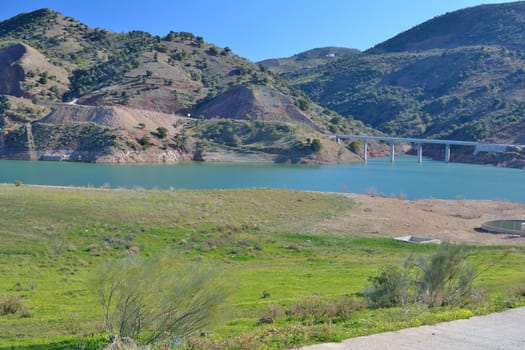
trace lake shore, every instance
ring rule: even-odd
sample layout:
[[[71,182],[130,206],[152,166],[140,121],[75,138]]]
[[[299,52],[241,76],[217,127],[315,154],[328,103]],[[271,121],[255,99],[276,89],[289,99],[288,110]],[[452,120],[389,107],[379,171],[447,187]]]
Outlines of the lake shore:
[[[473,200],[457,199],[453,200],[439,199],[421,199],[409,200],[376,195],[356,194],[345,194],[357,203],[358,209],[341,216],[336,220],[326,224],[326,229],[341,230],[350,230],[371,236],[386,237],[394,237],[410,235],[435,239],[445,242],[474,245],[508,245],[525,246],[525,237],[519,237],[508,234],[496,234],[484,232],[480,229],[483,223],[493,220],[504,219],[522,219],[525,215],[525,205],[513,202],[492,200]]]
[[[322,232],[345,233],[352,233],[376,237],[396,237],[409,235],[429,238],[452,243],[474,245],[506,245],[525,246],[525,237],[508,234],[496,234],[483,231],[481,227],[484,223],[494,220],[519,220],[525,218],[525,204],[506,201],[494,200],[438,199],[431,198],[411,200],[374,194],[366,194],[326,192],[310,191],[327,195],[343,195],[355,201],[357,207],[330,219],[317,224],[315,230]],[[56,189],[65,191],[72,190],[129,191],[158,191],[141,189],[115,189],[91,187],[77,187],[21,184],[21,186]],[[0,184],[4,186],[15,186],[11,184]]]

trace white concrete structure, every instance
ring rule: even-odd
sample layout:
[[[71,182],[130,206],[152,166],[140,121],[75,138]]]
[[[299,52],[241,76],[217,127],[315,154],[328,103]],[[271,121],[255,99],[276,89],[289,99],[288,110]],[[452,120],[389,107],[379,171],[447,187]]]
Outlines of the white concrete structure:
[[[412,143],[417,144],[417,158],[419,163],[422,163],[423,157],[423,144],[440,144],[445,145],[445,161],[449,162],[451,158],[451,146],[470,146],[474,147],[474,154],[481,152],[504,152],[508,150],[508,148],[518,148],[525,149],[525,145],[497,144],[472,141],[444,140],[432,139],[408,138],[381,136],[363,135],[337,134],[330,137],[338,142],[342,139],[353,139],[362,140],[363,144],[363,158],[366,163],[368,159],[368,140],[388,142],[390,145],[390,159],[393,164],[395,160],[395,143]]]

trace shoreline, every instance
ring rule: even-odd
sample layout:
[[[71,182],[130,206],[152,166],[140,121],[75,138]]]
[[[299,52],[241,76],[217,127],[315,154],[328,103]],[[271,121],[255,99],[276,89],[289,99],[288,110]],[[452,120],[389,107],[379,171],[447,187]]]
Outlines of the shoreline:
[[[137,153],[138,158],[128,158],[128,162],[124,156],[119,158],[119,154],[107,155],[95,160],[75,160],[58,158],[40,159],[24,159],[19,157],[7,158],[0,158],[0,160],[13,161],[33,161],[96,164],[119,165],[146,165],[181,164],[190,162],[201,163],[234,164],[238,163],[271,164],[298,164],[325,165],[348,164],[357,164],[365,162],[360,154],[355,154],[354,158],[342,160],[326,159],[321,160],[310,157],[299,157],[296,162],[279,161],[279,155],[261,152],[210,151],[202,153],[202,160],[191,159],[191,157],[167,157],[161,153],[149,161],[141,160],[141,153]],[[488,166],[512,169],[521,169],[525,170],[525,160],[514,159],[511,161],[496,157],[495,159],[481,159],[460,154],[460,156],[452,159],[449,163],[472,165]],[[396,158],[401,157],[418,157],[410,148],[406,151],[396,154]],[[389,158],[388,153],[381,153],[368,155],[369,160],[374,159]],[[428,161],[441,162],[445,162],[442,158],[432,154],[424,158]]]
[[[481,228],[485,222],[503,219],[522,219],[525,215],[525,204],[499,200],[437,199],[433,198],[417,199],[404,199],[367,194],[313,191],[304,191],[318,193],[324,195],[339,195],[347,197],[355,202],[355,207],[336,216],[318,223],[312,229],[317,232],[347,235],[357,235],[381,238],[391,238],[410,235],[458,244],[490,246],[525,246],[525,237],[507,234],[483,232]],[[21,188],[31,188],[66,191],[141,191],[162,192],[182,190],[187,191],[216,191],[207,189],[199,190],[173,189],[113,188],[58,186],[22,184]],[[3,183],[0,186],[15,188],[15,184]],[[268,190],[282,191],[284,189],[276,189],[260,188],[261,191]],[[222,191],[236,191],[244,189],[225,189]],[[244,190],[252,190],[255,188],[247,188]]]

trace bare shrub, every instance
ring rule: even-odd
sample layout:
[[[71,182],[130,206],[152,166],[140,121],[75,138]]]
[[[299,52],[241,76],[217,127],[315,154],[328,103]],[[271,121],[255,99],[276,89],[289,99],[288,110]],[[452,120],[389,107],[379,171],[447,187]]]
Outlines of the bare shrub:
[[[324,300],[319,296],[312,296],[306,299],[300,300],[293,304],[284,308],[284,313],[287,317],[301,320],[302,321],[308,321],[314,324],[327,323],[335,323],[339,321],[350,319],[354,311],[361,309],[364,306],[353,296],[344,295],[332,300]],[[272,314],[277,314],[275,311],[275,305],[270,310]]]
[[[442,244],[430,258],[419,258],[415,264],[416,272],[415,279],[418,295],[418,300],[430,306],[459,305],[467,302],[473,293],[473,289],[472,284],[475,277],[475,269],[466,263],[467,254],[464,246],[448,244]]]
[[[91,279],[90,284],[103,308],[104,314],[105,328],[112,341],[129,338],[136,343],[151,344],[175,337],[182,338],[208,325],[218,313],[221,304],[229,294],[233,286],[230,280],[228,284],[220,272],[212,269],[180,262],[168,253],[160,257],[147,259],[136,255],[130,255],[122,259],[108,261],[100,265]]]
[[[23,317],[31,317],[32,313],[25,304],[22,300],[20,296],[16,295],[4,295],[0,300],[0,316],[12,314],[17,314]]]

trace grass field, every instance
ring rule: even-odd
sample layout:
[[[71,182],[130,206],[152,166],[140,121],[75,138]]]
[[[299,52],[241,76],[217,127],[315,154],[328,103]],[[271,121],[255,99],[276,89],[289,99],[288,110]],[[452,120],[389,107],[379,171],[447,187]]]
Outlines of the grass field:
[[[280,310],[301,301],[330,300],[345,295],[360,293],[366,285],[368,277],[375,274],[382,265],[400,263],[411,254],[430,254],[436,246],[402,244],[386,238],[372,238],[350,230],[327,231],[328,224],[354,210],[354,201],[342,195],[266,189],[215,191],[159,191],[57,188],[28,186],[0,185],[0,296],[19,296],[27,308],[27,313],[0,316],[0,348],[98,348],[104,340],[101,309],[86,281],[97,265],[107,259],[117,259],[128,254],[157,255],[167,250],[175,253],[178,259],[213,265],[226,271],[234,290],[222,319],[205,332],[212,334],[203,340],[231,348],[285,348],[314,342],[339,340],[352,336],[464,317],[523,304],[519,292],[525,290],[525,250],[521,248],[497,247],[469,247],[469,260],[481,270],[488,268],[476,281],[490,297],[468,309],[447,308],[425,309],[420,306],[377,310],[363,309],[354,312],[353,317],[334,323],[287,317]],[[258,319],[275,315],[273,324],[260,325]]]

